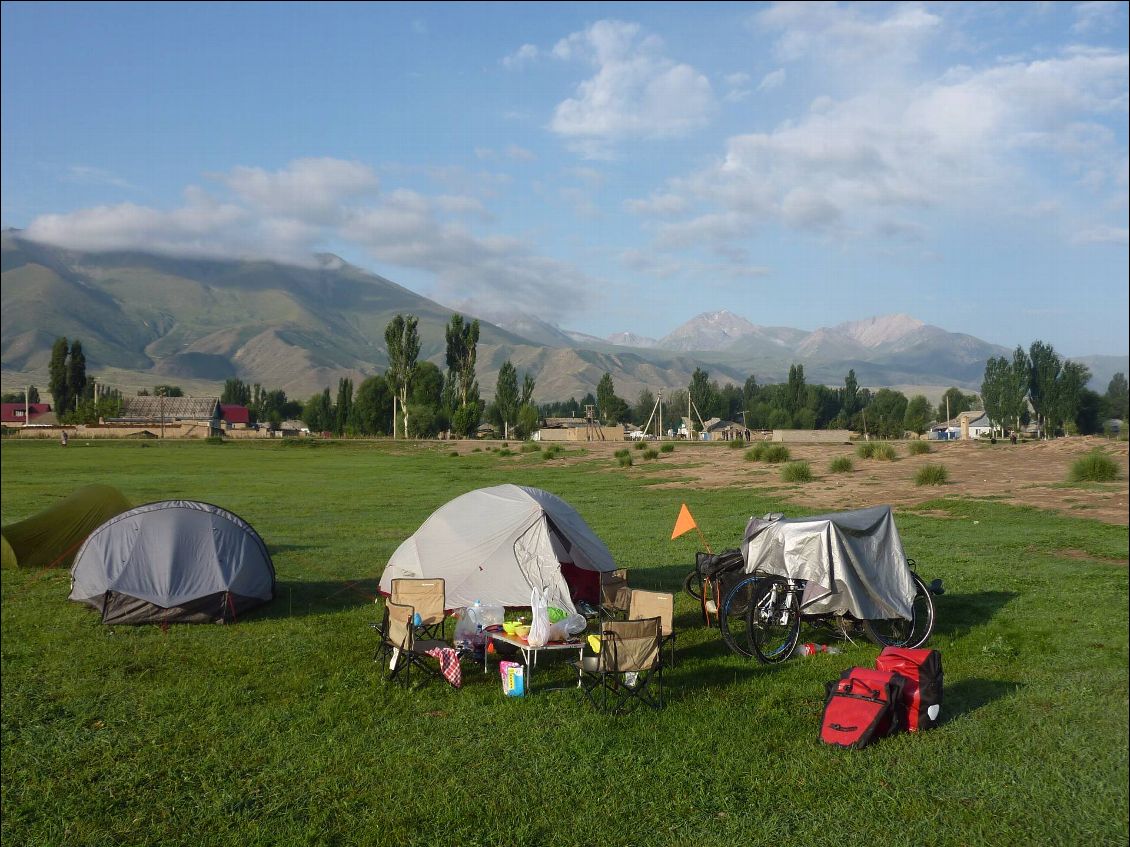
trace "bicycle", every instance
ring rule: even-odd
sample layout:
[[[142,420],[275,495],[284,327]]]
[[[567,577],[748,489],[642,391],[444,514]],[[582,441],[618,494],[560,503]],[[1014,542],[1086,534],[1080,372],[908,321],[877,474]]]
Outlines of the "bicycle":
[[[802,623],[826,628],[836,635],[850,639],[852,631],[860,629],[869,640],[882,646],[916,648],[925,644],[932,634],[935,624],[934,595],[944,593],[941,580],[935,580],[928,586],[914,570],[915,560],[907,559],[915,589],[910,620],[899,617],[884,619],[859,619],[848,613],[804,614],[807,580],[755,573],[745,576],[728,588],[718,607],[718,623],[724,641],[733,652],[770,664],[782,662],[792,654],[799,640]]]

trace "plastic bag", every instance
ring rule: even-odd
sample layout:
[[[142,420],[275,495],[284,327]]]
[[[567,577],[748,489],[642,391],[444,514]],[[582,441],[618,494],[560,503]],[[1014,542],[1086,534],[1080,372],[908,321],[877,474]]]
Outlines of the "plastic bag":
[[[574,614],[550,625],[548,637],[550,641],[566,641],[572,636],[577,635],[584,631],[587,626],[587,622],[584,616],[579,614]]]
[[[467,607],[459,611],[453,638],[455,643],[460,643],[478,646],[482,644],[483,637],[478,617],[478,610],[474,607]]]
[[[531,600],[532,620],[530,626],[530,631],[527,636],[527,644],[532,647],[542,647],[549,641],[549,632],[550,626],[547,609],[548,605],[547,600],[548,589],[532,588]]]

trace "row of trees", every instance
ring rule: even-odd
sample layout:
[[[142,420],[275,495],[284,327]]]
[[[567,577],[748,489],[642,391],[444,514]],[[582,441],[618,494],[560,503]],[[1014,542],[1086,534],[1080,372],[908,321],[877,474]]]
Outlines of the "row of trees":
[[[1086,387],[1091,378],[1091,371],[1083,364],[1061,358],[1050,344],[1037,340],[1026,351],[1019,344],[1010,357],[993,357],[988,360],[982,384],[982,394],[985,410],[991,420],[1004,429],[1018,429],[1028,424],[1032,416],[1042,437],[1051,437],[1058,433],[1094,434],[1102,431],[1104,419],[1116,418],[1125,421],[1127,414],[1127,382],[1124,374],[1118,372],[1112,379],[1104,396]]]
[[[537,428],[539,414],[532,400],[535,382],[528,372],[520,380],[516,369],[508,359],[499,370],[493,403],[483,403],[476,375],[477,351],[480,329],[478,320],[467,321],[461,314],[453,315],[445,330],[445,373],[431,361],[419,361],[420,343],[417,317],[397,314],[386,327],[385,338],[389,364],[384,375],[366,378],[354,393],[352,380],[340,379],[335,401],[328,387],[305,403],[300,416],[312,431],[323,431],[341,435],[392,435],[396,437],[429,437],[448,432],[461,437],[473,437],[484,418],[508,436],[526,437]]]

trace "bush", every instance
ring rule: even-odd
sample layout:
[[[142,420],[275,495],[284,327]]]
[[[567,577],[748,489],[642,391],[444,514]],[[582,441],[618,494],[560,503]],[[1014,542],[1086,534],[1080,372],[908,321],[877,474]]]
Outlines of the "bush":
[[[658,458],[659,454],[657,450],[653,449],[646,449],[643,454],[643,458],[646,460],[653,460]]]
[[[761,455],[761,460],[770,463],[774,463],[787,462],[790,458],[790,451],[782,444],[769,444],[764,446]]]
[[[896,459],[896,452],[894,447],[890,444],[886,443],[876,445],[873,457],[878,460],[892,461]]]
[[[556,444],[546,448],[542,452],[542,458],[545,460],[550,460],[558,458],[564,455],[565,452],[563,447]]]
[[[761,444],[758,444],[746,451],[744,455],[745,461],[760,461],[765,445]]]
[[[642,441],[637,441],[634,445],[635,450],[644,450],[646,447],[646,443]]]
[[[520,449],[521,453],[525,454],[534,452],[538,452],[541,448],[537,442],[525,442]]]
[[[515,455],[514,451],[506,448],[498,450],[498,455],[503,457]]]
[[[1104,482],[1116,480],[1120,477],[1118,464],[1101,450],[1096,449],[1074,462],[1070,471],[1069,478],[1070,482]]]
[[[625,455],[618,456],[618,463],[620,467],[631,467],[633,463],[633,459],[629,451],[624,451]]]
[[[854,463],[850,456],[841,456],[832,460],[829,466],[830,473],[851,473],[854,469]]]
[[[876,459],[890,461],[896,459],[896,453],[894,447],[888,443],[880,442],[863,442],[857,449],[857,455],[863,459]]]
[[[675,445],[671,443],[665,443],[660,446],[659,450],[663,453],[672,453],[675,449]]]
[[[857,456],[862,459],[869,459],[873,457],[877,443],[868,441],[859,444],[856,451]]]
[[[615,451],[614,456],[619,459],[626,456],[630,456],[630,450],[626,448]]]
[[[740,439],[733,439],[728,442],[729,449],[742,449],[745,445],[745,440],[738,438]]]
[[[925,441],[918,440],[914,441],[911,441],[908,446],[908,451],[910,455],[919,455],[931,453],[932,451],[930,444]]]
[[[204,439],[205,443],[212,444],[222,444],[226,443],[226,439],[222,434],[217,436],[208,436]]]
[[[803,483],[812,481],[813,477],[810,465],[807,461],[797,461],[786,463],[782,469],[781,476],[782,481],[789,482]]]
[[[459,455],[458,451],[453,450],[448,453],[449,458],[450,457],[458,457]]]
[[[915,477],[915,482],[917,486],[932,485],[942,485],[947,483],[948,479],[948,471],[944,466],[933,464],[928,464],[920,468]]]

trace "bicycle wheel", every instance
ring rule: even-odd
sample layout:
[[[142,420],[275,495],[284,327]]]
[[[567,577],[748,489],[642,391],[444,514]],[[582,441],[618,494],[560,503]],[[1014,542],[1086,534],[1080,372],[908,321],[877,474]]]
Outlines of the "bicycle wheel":
[[[746,613],[747,623],[753,652],[760,661],[771,664],[779,663],[789,658],[799,640],[801,619],[798,595],[784,578],[765,579]]]
[[[868,638],[875,643],[884,646],[908,648],[917,648],[926,643],[933,631],[935,623],[935,609],[932,597],[924,582],[917,574],[912,572],[916,590],[912,606],[912,619],[906,620],[901,618],[870,620],[863,620],[861,624]]]
[[[697,569],[690,571],[684,580],[683,588],[686,593],[696,600],[701,601],[702,597],[702,591],[703,579]]]
[[[733,585],[725,593],[718,611],[718,622],[724,643],[734,652],[746,657],[754,656],[746,613],[761,581],[760,577],[746,576]]]

